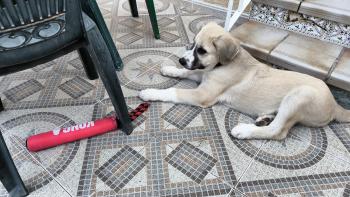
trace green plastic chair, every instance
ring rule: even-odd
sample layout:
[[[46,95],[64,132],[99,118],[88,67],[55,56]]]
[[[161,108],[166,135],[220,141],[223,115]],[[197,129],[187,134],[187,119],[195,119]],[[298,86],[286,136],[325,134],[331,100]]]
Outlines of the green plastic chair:
[[[85,13],[95,22],[101,34],[105,41],[110,53],[113,60],[115,69],[119,71],[123,70],[123,63],[120,57],[113,40],[107,27],[104,20],[97,3],[96,0],[80,0],[82,4],[82,8]],[[153,30],[156,39],[160,39],[160,35],[157,20],[154,4],[153,0],[145,0],[148,10]],[[139,17],[137,7],[136,0],[129,0],[131,11],[133,17]]]
[[[150,19],[152,26],[155,38],[158,39],[160,39],[160,35],[158,26],[157,22],[157,18],[154,4],[153,0],[145,0],[146,2],[147,7],[150,18]],[[139,16],[137,8],[136,0],[128,0],[130,5],[131,11],[133,17],[137,17]]]
[[[113,61],[115,69],[118,71],[122,70],[124,65],[117,50],[113,40],[109,31],[105,23],[104,19],[97,3],[96,0],[80,0],[83,11],[95,22],[107,46]]]

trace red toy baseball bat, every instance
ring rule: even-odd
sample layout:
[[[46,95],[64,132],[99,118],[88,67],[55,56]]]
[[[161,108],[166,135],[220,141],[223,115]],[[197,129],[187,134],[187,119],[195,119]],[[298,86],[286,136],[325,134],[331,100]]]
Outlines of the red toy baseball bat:
[[[28,150],[35,152],[57,146],[63,144],[86,138],[98,135],[117,129],[117,124],[116,117],[109,117],[97,120],[61,129],[54,129],[54,130],[32,136],[29,137],[26,141],[26,145]],[[149,105],[148,103],[144,103],[139,105],[136,109],[129,113],[131,120],[134,120],[145,111],[146,111]]]

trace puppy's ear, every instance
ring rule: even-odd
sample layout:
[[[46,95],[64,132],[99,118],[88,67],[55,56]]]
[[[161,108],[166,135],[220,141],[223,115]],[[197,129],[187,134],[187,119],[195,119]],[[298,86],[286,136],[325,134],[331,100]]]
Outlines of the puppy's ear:
[[[213,40],[213,44],[216,49],[218,57],[219,57],[219,61],[221,64],[225,64],[231,62],[238,53],[240,49],[240,42],[235,39],[228,33],[221,35]]]

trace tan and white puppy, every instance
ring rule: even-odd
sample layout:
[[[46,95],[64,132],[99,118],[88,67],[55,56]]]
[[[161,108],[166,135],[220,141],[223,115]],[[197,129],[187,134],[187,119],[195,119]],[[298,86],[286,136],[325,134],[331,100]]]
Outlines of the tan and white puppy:
[[[249,139],[253,138],[264,139],[282,139],[286,137],[290,128],[298,122],[308,126],[317,127],[325,126],[334,119],[341,122],[350,122],[350,111],[345,109],[338,105],[326,84],[321,80],[308,75],[295,72],[275,69],[258,61],[240,46],[239,41],[217,24],[210,23],[203,27],[195,38],[195,44],[192,50],[186,52],[179,62],[186,68],[181,69],[167,66],[161,68],[161,73],[166,76],[191,79],[201,83],[196,89],[178,89],[174,88],[164,89],[147,89],[140,92],[140,98],[147,101],[163,101],[193,105],[203,107],[209,107],[218,102],[226,102],[238,111],[258,117],[255,124],[239,124],[231,130],[231,134],[235,137],[241,139]]]

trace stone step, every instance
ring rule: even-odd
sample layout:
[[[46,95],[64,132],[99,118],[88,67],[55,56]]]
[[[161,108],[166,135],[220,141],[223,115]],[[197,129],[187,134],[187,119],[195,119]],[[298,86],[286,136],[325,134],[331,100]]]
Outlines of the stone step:
[[[350,25],[350,1],[348,0],[303,0],[305,1],[301,2],[300,8],[298,12],[300,13],[318,17],[345,24]]]
[[[303,1],[301,0],[253,0],[253,2],[261,3],[264,4],[273,6],[282,8],[293,11],[297,12],[299,8],[300,4]]]
[[[321,18],[337,22],[344,24],[350,25],[350,0],[252,0],[255,2],[278,7],[290,10],[298,13]]]
[[[327,82],[330,84],[347,90],[350,91],[350,50],[349,48],[345,48],[334,70],[331,74],[329,79]]]
[[[253,56],[262,60],[287,69],[304,73],[317,77],[334,86],[350,91],[350,50],[341,46],[298,34],[262,24],[254,21],[248,21],[230,31],[236,37],[242,41],[242,46],[248,50]]]
[[[252,20],[282,29],[295,32],[306,36],[333,43],[344,46],[350,48],[350,26],[345,24],[317,17],[299,13],[295,9],[300,10],[300,8],[295,8],[300,5],[299,1],[302,3],[306,1],[296,0],[254,0],[249,16],[249,20]],[[275,4],[281,7],[276,7],[269,4]]]

